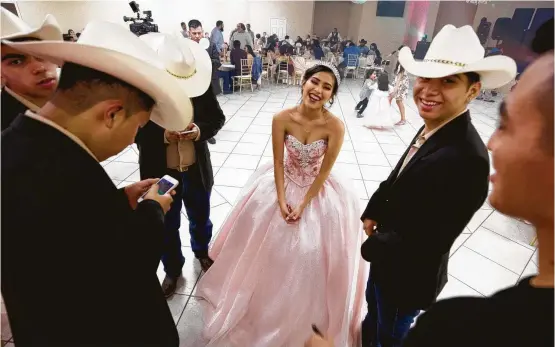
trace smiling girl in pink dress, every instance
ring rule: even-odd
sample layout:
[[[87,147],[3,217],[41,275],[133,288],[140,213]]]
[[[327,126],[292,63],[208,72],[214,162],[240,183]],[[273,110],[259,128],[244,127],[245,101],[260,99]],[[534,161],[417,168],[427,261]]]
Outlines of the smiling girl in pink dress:
[[[321,63],[306,71],[303,81],[301,105],[281,112],[274,116],[272,127],[274,162],[259,168],[247,184],[213,244],[209,254],[215,262],[206,274],[200,280],[196,294],[202,297],[205,327],[203,333],[207,346],[250,346],[263,347],[302,346],[312,333],[312,323],[334,340],[337,346],[357,346],[366,270],[359,251],[362,239],[359,200],[356,193],[350,188],[350,182],[344,182],[331,171],[343,143],[344,123],[323,106],[333,100],[338,88],[339,74],[333,66]]]

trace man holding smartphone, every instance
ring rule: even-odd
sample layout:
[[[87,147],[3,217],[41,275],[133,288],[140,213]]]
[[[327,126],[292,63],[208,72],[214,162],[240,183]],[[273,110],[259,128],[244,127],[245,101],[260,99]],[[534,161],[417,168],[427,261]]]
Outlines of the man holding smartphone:
[[[198,44],[204,33],[201,23],[194,19],[188,22],[190,41],[167,34],[151,33],[140,37],[161,55],[169,51],[191,52],[194,58],[189,61],[174,61],[166,67],[170,76],[176,79],[183,90],[191,99],[194,109],[194,121],[187,127],[180,131],[166,131],[154,125],[143,133],[139,141],[141,176],[147,172],[154,176],[169,174],[180,182],[176,189],[176,198],[166,216],[164,249],[162,261],[166,275],[162,283],[162,288],[166,297],[172,296],[176,289],[185,261],[182,250],[180,234],[182,199],[189,221],[189,230],[192,250],[199,262],[204,272],[212,265],[212,261],[208,256],[208,248],[212,235],[212,223],[210,219],[210,201],[211,191],[214,181],[209,149],[207,143],[224,125],[225,117],[211,87],[212,63],[208,52]],[[163,61],[172,60],[171,56],[162,56]],[[188,78],[182,78],[181,74],[186,74]]]
[[[100,163],[120,152],[132,143],[138,129],[151,119],[163,127],[171,129],[184,129],[192,119],[191,102],[174,79],[162,73],[157,55],[136,36],[118,24],[103,22],[90,22],[77,43],[59,41],[3,42],[25,53],[63,66],[60,81],[52,98],[36,113],[29,111],[18,116],[2,134],[1,164],[2,202],[2,292],[15,342],[19,346],[179,346],[179,336],[156,274],[163,246],[164,217],[172,201],[171,193],[160,194],[156,179],[145,180],[118,190]],[[124,279],[134,287],[125,291],[117,284]],[[144,201],[137,201],[145,192]]]

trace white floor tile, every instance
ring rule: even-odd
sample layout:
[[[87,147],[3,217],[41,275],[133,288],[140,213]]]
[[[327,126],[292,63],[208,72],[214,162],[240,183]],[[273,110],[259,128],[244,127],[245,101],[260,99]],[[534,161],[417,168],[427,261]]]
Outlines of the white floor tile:
[[[398,145],[394,144],[381,144],[382,149],[385,154],[398,155],[402,155],[405,151],[407,147],[405,145],[399,144]]]
[[[254,170],[239,169],[235,169],[222,167],[215,176],[215,185],[218,185],[242,188],[246,183],[250,177]]]
[[[227,216],[230,211],[231,211],[232,207],[229,203],[225,203],[218,206],[211,208],[210,217],[210,219],[213,224],[213,228],[214,232],[215,232],[219,231]]]
[[[371,143],[367,142],[353,141],[352,143],[355,151],[357,152],[366,153],[372,153],[383,154],[383,150],[382,149],[378,143]]]
[[[357,159],[354,152],[344,151],[340,151],[340,152],[336,160],[336,163],[340,163],[355,164],[357,163]]]
[[[465,242],[470,236],[469,234],[465,234],[463,233],[457,237],[454,242],[450,250],[450,256],[452,256]]]
[[[239,142],[244,143],[252,143],[265,144],[269,142],[270,136],[269,134],[267,134],[245,133]]]
[[[388,167],[390,166],[388,161],[385,155],[381,152],[372,153],[355,151],[357,159],[359,165],[364,165],[381,166]]]
[[[456,278],[484,295],[490,295],[498,291],[503,288],[514,285],[519,277],[518,275],[475,252],[463,246],[461,246],[450,259],[449,266],[449,273]]]
[[[538,274],[538,267],[533,261],[529,261],[529,262],[525,268],[521,276],[521,279],[525,277],[533,276],[537,274]]]
[[[210,157],[211,161],[213,166],[222,166],[226,159],[228,158],[229,154],[230,153],[212,152],[211,150]]]
[[[450,298],[457,297],[465,296],[482,297],[483,295],[479,293],[462,282],[455,278],[449,275],[448,277],[448,281],[446,285],[438,297],[437,301]]]
[[[133,149],[129,148],[129,149],[115,159],[114,160],[114,161],[121,162],[134,163],[138,163],[138,155]]]
[[[387,179],[391,171],[391,167],[364,165],[360,165],[360,169],[363,177],[365,181],[374,181],[381,182]]]
[[[218,192],[226,201],[232,205],[234,205],[241,191],[241,188],[236,187],[220,186],[214,186],[214,190]]]
[[[353,183],[355,188],[358,195],[359,199],[366,199],[370,198],[368,196],[364,182],[365,181],[359,180],[354,180],[352,181]]]
[[[137,163],[133,163],[115,162],[115,161],[108,164],[104,167],[110,178],[114,180],[123,181],[133,173],[139,169],[139,165]]]
[[[471,232],[473,232],[478,229],[486,219],[492,212],[491,210],[478,210],[471,219],[467,226],[469,228]]]
[[[247,169],[255,170],[257,167],[261,157],[262,156],[256,155],[231,154],[227,159],[223,165],[224,168],[228,168]]]
[[[237,144],[237,142],[233,141],[217,140],[215,145],[210,145],[209,149],[211,153],[214,152],[231,153]]]
[[[247,133],[261,134],[265,134],[269,135],[272,133],[271,126],[272,125],[257,125],[253,124],[247,129]]]
[[[227,202],[218,192],[213,190],[211,193],[210,200],[210,206],[213,207],[218,206],[222,204]]]
[[[235,148],[232,153],[235,154],[259,155],[257,156],[263,155],[266,144],[258,143],[245,143],[239,142]]]
[[[533,247],[529,245],[536,235],[534,227],[504,215],[496,211],[493,211],[483,224],[484,227],[513,240],[520,242],[526,247],[533,249]]]
[[[234,131],[220,130],[216,136],[215,135],[216,140],[234,141],[237,142],[240,140],[243,135],[243,131]],[[212,152],[212,145],[209,147]]]
[[[530,259],[534,251],[487,229],[483,228],[478,228],[466,242],[465,246],[474,251],[488,258],[518,274],[522,273],[522,272]]]
[[[336,163],[333,168],[334,172],[342,177],[346,177],[352,179],[362,179],[361,173],[359,168],[357,164]]]
[[[375,191],[378,189],[381,182],[373,181],[369,181],[365,180],[364,182],[366,189],[368,197],[369,198],[371,198]]]

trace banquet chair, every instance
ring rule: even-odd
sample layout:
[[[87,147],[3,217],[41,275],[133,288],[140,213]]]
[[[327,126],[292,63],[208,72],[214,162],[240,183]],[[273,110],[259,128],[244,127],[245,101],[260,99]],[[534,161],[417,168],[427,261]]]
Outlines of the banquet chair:
[[[296,57],[294,58],[293,59],[293,63],[295,68],[293,76],[293,85],[299,84],[300,86],[302,79],[303,75],[307,68],[305,58],[301,57]]]
[[[284,79],[287,85],[289,82],[290,77],[288,71],[288,62],[286,61],[280,61],[278,62],[277,71],[277,78],[276,82],[279,83],[281,80],[283,84]]]
[[[252,73],[251,75],[252,67],[252,62],[251,60],[250,64],[248,59],[241,59],[241,74],[233,77],[233,90],[234,92],[236,83],[238,83],[240,91],[241,94],[242,92],[242,87],[245,85],[250,85],[251,89],[251,93],[252,92],[254,91],[252,83]]]
[[[362,76],[363,79],[365,76],[366,68],[368,64],[368,59],[365,57],[360,57],[359,59],[357,68],[356,73],[357,78]]]
[[[261,83],[261,88],[263,85],[265,80],[266,82],[267,80],[269,88],[271,89],[271,79],[273,75],[272,72],[271,66],[267,60],[265,59],[263,62],[262,66]]]
[[[358,67],[358,55],[354,54],[349,54],[347,58],[347,63],[345,69],[345,77],[344,75],[345,79],[349,73],[350,72],[351,72],[351,76],[356,79],[356,75]]]

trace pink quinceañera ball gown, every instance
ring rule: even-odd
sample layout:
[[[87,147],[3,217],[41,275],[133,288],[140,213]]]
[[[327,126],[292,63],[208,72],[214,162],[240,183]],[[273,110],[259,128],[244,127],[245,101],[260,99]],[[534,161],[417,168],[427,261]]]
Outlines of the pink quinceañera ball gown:
[[[335,340],[336,347],[358,346],[367,267],[360,254],[363,231],[359,215],[360,205],[356,194],[350,187],[350,182],[345,183],[332,173],[325,182],[318,195],[312,199],[295,224],[287,224],[280,214],[275,186],[273,165],[270,163],[259,168],[246,185],[211,248],[210,255],[215,262],[199,282],[197,293],[202,298],[204,325],[203,337],[209,347],[263,347],[302,346],[312,333],[312,323]],[[327,140],[320,140],[305,145],[289,134],[285,137],[285,195],[287,202],[294,208],[301,202],[320,169],[327,147]]]

